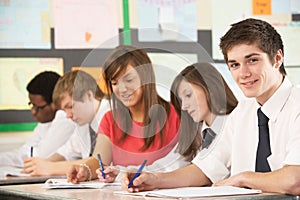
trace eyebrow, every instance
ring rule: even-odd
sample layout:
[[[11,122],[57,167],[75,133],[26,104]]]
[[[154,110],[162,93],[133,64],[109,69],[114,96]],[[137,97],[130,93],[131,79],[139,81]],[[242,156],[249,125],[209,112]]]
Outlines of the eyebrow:
[[[244,58],[248,59],[249,58],[253,56],[260,56],[260,54],[258,53],[252,53],[250,54],[245,56]],[[228,60],[228,63],[237,62],[236,60]]]

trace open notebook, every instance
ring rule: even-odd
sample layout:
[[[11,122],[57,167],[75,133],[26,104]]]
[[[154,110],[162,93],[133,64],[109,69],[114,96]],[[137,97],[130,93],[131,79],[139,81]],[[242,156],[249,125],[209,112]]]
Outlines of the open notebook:
[[[151,191],[132,193],[130,193],[126,191],[116,191],[113,193],[120,194],[126,194],[130,195],[147,196],[162,197],[183,198],[188,198],[203,197],[220,196],[237,195],[241,195],[258,194],[262,192],[259,190],[248,189],[230,186],[219,186],[217,187],[186,187],[170,189],[163,189]]]
[[[108,183],[104,183],[99,181],[98,179],[96,180],[84,182],[81,182],[77,184],[72,184],[74,183],[67,182],[67,179],[48,179],[44,184],[44,188],[53,189],[73,188],[102,188],[106,186],[119,186],[121,185],[120,182]]]

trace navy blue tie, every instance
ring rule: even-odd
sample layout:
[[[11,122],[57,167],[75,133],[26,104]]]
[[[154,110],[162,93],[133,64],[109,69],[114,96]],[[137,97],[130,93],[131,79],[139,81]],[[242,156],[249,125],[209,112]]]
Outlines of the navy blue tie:
[[[203,134],[202,137],[203,137],[202,142],[202,146],[201,144],[202,149],[207,148],[209,148],[210,145],[216,136],[216,134],[211,128],[207,128],[203,130],[202,133]]]
[[[93,127],[89,126],[90,138],[91,142],[90,155],[91,157],[92,155],[95,147],[96,141],[96,132],[91,128]]]
[[[268,123],[269,119],[261,110],[261,108],[259,108],[257,112],[258,118],[259,138],[258,146],[257,151],[256,162],[255,171],[258,172],[270,172],[271,170],[268,162],[267,159],[271,154],[270,143],[269,134],[269,130]]]

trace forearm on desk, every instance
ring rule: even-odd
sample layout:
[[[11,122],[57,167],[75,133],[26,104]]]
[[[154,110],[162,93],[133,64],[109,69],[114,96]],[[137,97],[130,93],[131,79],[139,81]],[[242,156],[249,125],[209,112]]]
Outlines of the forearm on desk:
[[[265,192],[272,192],[288,194],[296,195],[300,195],[300,166],[286,166],[276,171],[275,171],[267,173],[248,173],[246,172],[242,179],[243,185],[247,186],[247,187],[255,189],[259,189]]]
[[[185,167],[176,170],[171,172],[163,173],[157,173],[157,174],[159,178],[158,188],[172,188],[183,187],[202,186],[211,185],[211,182],[205,175],[196,165],[192,164]]]
[[[66,175],[67,171],[74,165],[78,165],[85,162],[88,159],[82,159],[78,160],[66,161],[50,162],[48,167],[49,169],[49,175]]]

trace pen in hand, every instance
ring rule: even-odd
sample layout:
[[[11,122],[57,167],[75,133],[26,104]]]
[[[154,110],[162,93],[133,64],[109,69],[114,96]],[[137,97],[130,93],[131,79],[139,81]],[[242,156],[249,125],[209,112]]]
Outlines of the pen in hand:
[[[135,174],[133,178],[131,180],[128,185],[128,188],[131,188],[133,186],[133,182],[141,173],[147,161],[148,160],[144,160],[144,161],[141,166],[140,166],[138,170]]]
[[[104,178],[105,179],[106,178],[106,174],[104,172],[104,168],[100,154],[97,154],[100,167],[103,179]]]

